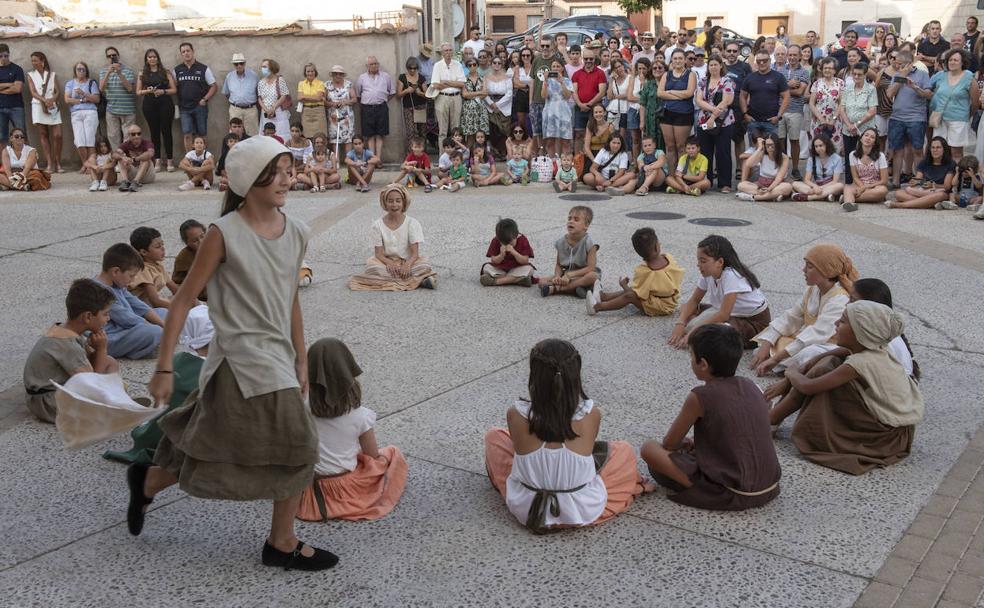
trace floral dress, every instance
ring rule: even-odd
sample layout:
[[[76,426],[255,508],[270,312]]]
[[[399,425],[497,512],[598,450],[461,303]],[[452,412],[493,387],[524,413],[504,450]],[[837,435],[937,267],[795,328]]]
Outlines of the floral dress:
[[[572,102],[573,96],[569,99],[564,99],[560,80],[556,78],[551,78],[546,80],[547,88],[547,95],[542,113],[542,121],[543,137],[548,138],[556,138],[564,140],[573,140],[573,119]],[[569,91],[573,90],[571,78],[563,78],[563,84]]]
[[[462,106],[460,122],[460,126],[465,136],[470,137],[480,130],[488,134],[489,132],[489,123],[488,110],[483,98],[477,98],[466,99],[462,102]],[[484,79],[480,76],[474,81],[466,77],[465,82],[465,91],[472,92],[480,91],[484,85]]]
[[[728,76],[721,76],[713,89],[709,87],[709,77],[701,78],[698,84],[697,91],[703,101],[716,105],[727,94],[736,95],[734,83]],[[719,117],[716,125],[722,127],[727,127],[735,122],[734,114],[730,107]],[[711,113],[705,110],[701,109],[699,115],[697,126],[699,127],[709,121],[711,117]],[[717,97],[720,93],[721,97]]]
[[[664,143],[660,124],[663,108],[662,100],[658,98],[657,94],[658,88],[657,81],[652,79],[648,79],[642,87],[639,94],[639,103],[640,107],[645,109],[645,122],[641,126],[643,137],[652,137],[656,144],[656,148],[660,150],[664,149]]]
[[[354,133],[355,120],[352,105],[328,109],[328,138],[330,143],[336,143],[336,137],[339,143],[350,143]],[[325,84],[326,93],[329,101],[345,101],[350,99],[350,91],[352,84],[347,78],[340,86],[335,85],[334,80],[328,80]]]
[[[831,83],[827,83],[825,79],[820,78],[813,83],[810,90],[811,95],[816,95],[816,102],[817,110],[821,116],[835,118],[831,132],[829,127],[825,130],[825,125],[814,119],[811,131],[811,139],[826,132],[834,144],[838,153],[842,153],[842,133],[843,127],[837,115],[840,97],[845,87],[844,81],[839,78],[834,78]]]

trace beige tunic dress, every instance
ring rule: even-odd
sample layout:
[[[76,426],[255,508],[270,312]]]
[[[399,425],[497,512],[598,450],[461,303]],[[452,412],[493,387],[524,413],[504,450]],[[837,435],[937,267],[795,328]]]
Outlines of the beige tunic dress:
[[[295,352],[291,340],[292,307],[297,288],[297,279],[309,231],[304,223],[286,216],[285,232],[276,239],[265,239],[257,235],[238,213],[229,213],[212,224],[223,233],[226,256],[208,283],[209,315],[216,332],[199,379],[199,390],[191,394],[183,405],[160,417],[159,424],[164,433],[154,460],[177,477],[182,489],[193,496],[231,500],[282,499],[301,493],[312,481],[314,464],[318,461],[318,438],[309,412],[302,399],[294,368]]]

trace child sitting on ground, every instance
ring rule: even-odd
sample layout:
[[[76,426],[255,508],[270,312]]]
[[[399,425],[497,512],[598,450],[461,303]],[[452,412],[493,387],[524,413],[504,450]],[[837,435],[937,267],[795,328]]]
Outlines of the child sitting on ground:
[[[491,260],[483,265],[480,272],[480,283],[484,286],[492,286],[516,284],[526,287],[532,286],[532,275],[534,268],[529,262],[534,256],[534,252],[526,236],[520,233],[516,221],[506,218],[498,221],[495,227],[495,237],[491,240],[486,256]]]
[[[847,305],[838,323],[835,336],[837,347],[806,364],[802,370],[789,365],[785,375],[792,387],[770,412],[770,423],[778,427],[786,417],[799,410],[799,414],[792,430],[791,439],[799,451],[812,462],[850,474],[861,475],[877,467],[884,467],[904,459],[910,452],[916,424],[922,420],[924,411],[923,398],[915,381],[887,350],[888,344],[903,332],[902,317],[885,305],[870,301],[857,301]]]
[[[635,194],[641,196],[648,194],[651,188],[658,188],[666,182],[666,157],[663,150],[659,150],[653,137],[647,136],[642,139],[642,151],[636,159],[637,171],[637,176],[634,188],[630,186],[626,188],[626,193],[630,193],[634,190]]]
[[[349,349],[340,340],[328,338],[316,341],[307,353],[311,413],[319,438],[319,461],[315,466],[313,483],[302,493],[296,518],[307,521],[348,520],[378,520],[390,512],[397,504],[405,487],[408,469],[407,462],[396,446],[378,448],[373,428],[376,423],[376,412],[362,405],[362,388],[357,378],[362,372]]]
[[[113,294],[91,279],[78,279],[72,283],[65,301],[67,316],[63,323],[56,323],[48,328],[32,349],[26,360],[23,375],[27,409],[40,420],[54,423],[57,411],[53,381],[63,385],[72,375],[85,372],[108,374],[118,372],[118,363],[107,353],[108,343],[107,336],[103,329],[109,319],[109,311],[115,299]]]
[[[161,295],[161,291],[166,287],[173,296],[178,290],[177,285],[172,279],[163,264],[166,254],[164,243],[160,232],[153,228],[147,227],[139,227],[131,233],[130,240],[131,246],[138,251],[144,262],[143,268],[133,278],[128,287],[131,293],[149,306],[156,308],[169,308],[170,299]]]
[[[188,219],[179,226],[179,235],[185,246],[175,258],[173,268],[172,279],[175,284],[179,286],[183,283],[193,263],[198,250],[205,237],[206,229],[201,223],[193,219]],[[207,293],[205,287],[197,298],[202,301],[207,301]]]
[[[276,134],[276,125],[272,122],[266,122],[263,126],[262,135],[264,136],[271,137],[276,140],[282,144],[285,142],[282,137]]]
[[[431,165],[429,157],[425,152],[424,139],[414,137],[410,143],[410,151],[401,166],[400,172],[394,181],[412,188],[416,185],[421,185],[425,187],[425,192],[430,192],[432,188],[431,181]]]
[[[441,189],[455,192],[466,187],[469,176],[468,168],[465,164],[461,152],[457,150],[452,150],[450,158],[450,165],[448,175],[440,179],[439,183]]]
[[[325,149],[316,148],[309,157],[305,168],[311,182],[312,183],[311,192],[326,192],[330,189],[341,189],[341,181],[333,160],[331,152]]]
[[[449,182],[444,181],[450,176],[450,169],[452,164],[451,157],[452,153],[456,150],[455,143],[450,137],[446,137],[442,143],[442,153],[439,158],[437,175],[439,186]]]
[[[376,169],[381,165],[381,161],[372,151],[365,147],[365,140],[360,136],[354,136],[351,141],[352,149],[346,154],[345,163],[348,168],[347,183],[356,185],[356,192],[366,192],[370,190],[369,184]]]
[[[596,293],[589,291],[586,296],[587,314],[592,315],[599,311],[618,310],[631,304],[648,316],[662,316],[672,314],[679,302],[680,288],[684,275],[684,271],[670,254],[662,254],[657,236],[653,228],[641,228],[634,232],[631,239],[634,250],[644,260],[634,270],[631,286],[628,278],[624,277],[618,281],[623,291],[606,293],[600,291]]]
[[[600,246],[595,243],[587,232],[593,218],[593,211],[587,206],[575,206],[569,210],[566,227],[566,234],[557,240],[554,245],[558,253],[553,276],[542,278],[540,282],[541,297],[563,293],[574,294],[583,300],[601,276],[601,269],[597,267],[597,252]]]
[[[559,166],[557,167],[553,182],[552,182],[555,192],[559,193],[565,191],[573,193],[576,192],[578,179],[577,172],[573,160],[573,156],[569,153],[565,153],[561,155]]]
[[[580,354],[568,341],[549,339],[537,344],[530,353],[528,386],[531,399],[517,401],[506,413],[508,429],[494,428],[485,434],[485,462],[491,483],[504,499],[510,512],[532,532],[540,534],[558,527],[576,527],[599,524],[627,510],[637,495],[654,487],[643,485],[636,466],[634,449],[624,441],[597,441],[601,422],[601,412],[585,394],[582,385]]]
[[[109,320],[105,327],[108,342],[107,353],[116,359],[123,358],[140,359],[152,356],[161,342],[164,320],[167,313],[167,308],[151,308],[127,290],[134,277],[144,268],[143,258],[133,247],[124,243],[117,243],[108,248],[102,258],[102,270],[95,280],[113,293],[115,298],[109,312]]]
[[[711,183],[707,176],[709,161],[700,151],[699,141],[696,137],[692,136],[685,141],[685,155],[679,159],[675,174],[666,177],[666,193],[678,193],[699,196],[711,187]]]
[[[466,143],[462,128],[460,127],[455,127],[451,129],[448,137],[452,140],[455,149],[461,152],[466,163],[470,165],[470,154],[471,152],[469,147]]]
[[[471,166],[470,171],[471,180],[474,186],[481,187],[496,184],[508,185],[512,182],[509,177],[497,171],[496,162],[491,156],[487,155],[485,146],[481,145],[477,145],[472,148],[470,163]]]
[[[518,148],[513,151],[512,157],[507,162],[507,172],[513,183],[520,183],[526,186],[529,182],[529,176],[530,170],[529,161],[523,158],[522,151]]]
[[[87,170],[92,180],[88,191],[105,191],[111,186],[115,185],[117,176],[115,169],[117,162],[113,157],[110,143],[105,137],[99,136],[96,140],[96,145],[94,151],[87,160],[83,169]]]
[[[716,235],[710,235],[698,243],[697,258],[698,268],[701,276],[691,297],[681,309],[680,315],[668,342],[679,349],[688,346],[688,334],[701,325],[715,323],[727,323],[738,331],[744,345],[753,347],[752,338],[768,326],[771,319],[771,313],[757,277],[742,263],[732,245],[726,238]],[[706,294],[708,304],[701,303]]]
[[[807,362],[806,357],[800,354],[806,346],[818,345],[828,350],[834,349],[832,343],[836,330],[835,324],[842,314],[849,301],[849,291],[859,275],[851,260],[840,247],[830,244],[821,244],[810,249],[804,257],[805,264],[803,270],[807,289],[800,303],[787,310],[753,339],[760,345],[752,358],[751,367],[759,377],[773,371],[777,373],[788,367],[800,368]]]
[[[722,323],[699,326],[688,337],[692,369],[696,378],[704,383],[688,394],[680,411],[661,443],[651,439],[641,446],[640,453],[655,480],[675,492],[667,497],[674,502],[697,508],[720,510],[741,510],[763,506],[778,496],[781,471],[770,433],[768,403],[757,386],[750,379],[734,376],[743,352],[742,338],[734,328]],[[690,428],[694,428],[694,439],[686,437]]]
[[[612,196],[624,195],[623,187],[633,183],[635,178],[634,167],[630,167],[630,157],[624,138],[616,132],[609,139],[605,147],[598,152],[583,175],[583,180],[586,185],[594,188],[599,192],[606,192]]]
[[[963,155],[957,163],[957,172],[954,181],[954,187],[949,200],[943,201],[937,204],[935,208],[950,210],[965,208],[975,212],[980,209],[982,198],[981,194],[984,184],[979,173],[980,163],[974,155]]]
[[[214,170],[215,166],[213,154],[205,149],[206,145],[205,137],[199,135],[194,138],[193,147],[179,163],[179,169],[183,170],[189,179],[179,186],[179,190],[184,191],[191,190],[200,185],[203,190],[211,190],[211,184],[214,180]]]

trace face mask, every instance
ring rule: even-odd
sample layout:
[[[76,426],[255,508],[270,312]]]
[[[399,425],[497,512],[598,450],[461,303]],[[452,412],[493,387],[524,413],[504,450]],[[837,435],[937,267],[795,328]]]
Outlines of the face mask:
[[[260,67],[260,72],[263,77],[265,77],[269,76],[270,72],[269,68],[267,67]]]

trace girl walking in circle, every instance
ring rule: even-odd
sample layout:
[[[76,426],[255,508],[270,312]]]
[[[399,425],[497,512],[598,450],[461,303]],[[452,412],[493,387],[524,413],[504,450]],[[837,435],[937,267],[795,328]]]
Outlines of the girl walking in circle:
[[[158,419],[163,434],[152,465],[134,464],[126,471],[130,495],[127,517],[130,534],[139,535],[144,525],[144,509],[160,491],[176,483],[188,494],[201,498],[274,501],[271,530],[262,550],[263,565],[302,570],[325,570],[339,561],[335,554],[301,543],[295,535],[294,522],[302,492],[310,485],[318,458],[318,436],[303,397],[309,386],[300,303],[297,296],[297,281],[309,231],[304,223],[283,214],[292,161],[289,150],[271,137],[254,137],[237,144],[226,158],[229,183],[220,218],[209,228],[188,275],[172,301],[161,344],[159,360],[148,390],[158,403],[167,403],[174,387],[172,360],[176,343],[189,310],[207,282],[211,317],[216,333],[202,370],[198,390],[183,404]]]

